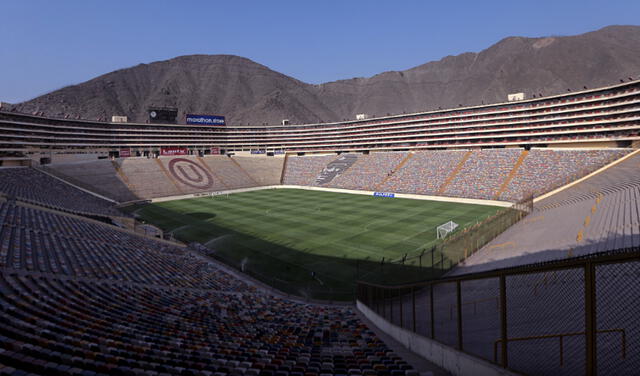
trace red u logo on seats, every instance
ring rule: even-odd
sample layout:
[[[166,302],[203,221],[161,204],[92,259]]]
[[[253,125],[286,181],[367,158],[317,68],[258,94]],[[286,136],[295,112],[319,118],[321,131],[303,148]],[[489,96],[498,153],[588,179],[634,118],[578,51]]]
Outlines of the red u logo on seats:
[[[181,183],[194,188],[203,190],[211,188],[213,184],[213,179],[210,173],[194,161],[184,158],[174,158],[168,163],[169,171],[173,176],[177,180]]]
[[[196,183],[199,183],[203,181],[203,177],[200,173],[193,165],[189,165],[188,167],[190,167],[192,172],[198,177],[194,178],[193,178],[185,171],[184,166],[177,166],[177,169],[182,173],[180,174],[189,180]]]

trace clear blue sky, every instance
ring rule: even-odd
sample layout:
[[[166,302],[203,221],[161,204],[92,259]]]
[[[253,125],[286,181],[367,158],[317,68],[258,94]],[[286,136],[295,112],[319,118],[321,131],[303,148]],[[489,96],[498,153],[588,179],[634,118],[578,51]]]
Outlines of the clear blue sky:
[[[0,101],[16,103],[68,85],[82,82],[113,70],[188,54],[232,54],[246,57],[280,72],[309,83],[319,83],[354,77],[370,76],[388,70],[402,70],[447,56],[469,51],[477,52],[508,36],[574,35],[614,24],[639,24],[640,1],[545,0],[531,1],[516,0],[502,1],[434,1],[318,0],[264,1],[72,0],[0,0]]]

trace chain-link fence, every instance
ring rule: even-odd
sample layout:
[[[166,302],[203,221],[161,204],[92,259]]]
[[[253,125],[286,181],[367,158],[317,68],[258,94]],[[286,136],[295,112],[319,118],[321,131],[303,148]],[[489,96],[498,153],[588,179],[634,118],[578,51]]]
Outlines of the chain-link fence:
[[[397,286],[387,286],[362,282],[358,286],[358,300],[394,324],[472,355],[526,375],[640,375],[640,248],[622,250],[567,260]]]
[[[381,259],[379,268],[360,268],[359,280],[379,284],[400,284],[438,278],[462,261],[474,253],[527,215],[533,209],[533,197],[531,196],[497,212],[493,215],[473,225],[454,233],[443,241],[413,254],[408,254],[397,260],[389,260]]]
[[[595,269],[595,290],[596,300],[595,325],[598,333],[596,347],[598,349],[596,362],[598,374],[606,374],[627,375],[640,374],[640,340],[640,290],[640,261],[633,261],[597,265]],[[599,351],[600,347],[610,351]]]

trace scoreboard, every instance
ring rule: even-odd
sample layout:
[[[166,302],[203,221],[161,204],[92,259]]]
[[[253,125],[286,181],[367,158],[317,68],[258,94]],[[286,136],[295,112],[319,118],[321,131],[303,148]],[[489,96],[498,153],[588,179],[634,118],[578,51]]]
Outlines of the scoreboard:
[[[155,123],[176,124],[176,121],[178,112],[178,108],[164,107],[152,107],[148,109],[149,119],[149,123]]]

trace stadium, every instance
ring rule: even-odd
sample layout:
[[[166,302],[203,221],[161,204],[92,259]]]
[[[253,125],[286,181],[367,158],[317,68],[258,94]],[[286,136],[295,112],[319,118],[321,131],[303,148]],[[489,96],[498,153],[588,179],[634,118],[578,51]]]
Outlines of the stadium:
[[[0,360],[5,373],[58,375],[139,374],[306,376],[350,375],[413,376],[422,371],[386,344],[393,340],[453,374],[636,374],[640,365],[638,311],[640,224],[640,81],[632,80],[605,87],[533,99],[333,123],[252,127],[228,125],[110,122],[58,118],[0,110],[0,282],[1,293]]]

